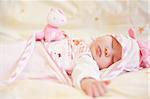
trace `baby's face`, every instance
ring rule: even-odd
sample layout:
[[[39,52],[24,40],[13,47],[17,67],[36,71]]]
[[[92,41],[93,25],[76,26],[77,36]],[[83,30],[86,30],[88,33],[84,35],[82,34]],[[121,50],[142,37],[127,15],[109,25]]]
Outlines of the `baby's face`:
[[[92,55],[94,59],[97,63],[99,67],[99,69],[102,69],[107,68],[114,63],[121,59],[122,52],[122,48],[118,41],[113,37],[111,36],[106,35],[108,36],[104,36],[96,38],[96,40],[92,42],[90,48]]]

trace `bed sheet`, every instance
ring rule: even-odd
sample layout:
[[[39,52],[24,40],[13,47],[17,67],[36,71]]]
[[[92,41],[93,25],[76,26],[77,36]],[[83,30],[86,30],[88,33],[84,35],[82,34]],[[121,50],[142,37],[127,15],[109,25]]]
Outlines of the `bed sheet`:
[[[18,99],[31,99],[35,98],[40,99],[49,99],[53,98],[53,99],[57,98],[66,99],[77,99],[75,98],[87,99],[91,97],[86,96],[82,90],[70,87],[70,86],[59,84],[51,80],[25,79],[21,80],[18,80],[12,84],[7,86],[2,87],[1,85],[0,90],[0,97],[3,99],[11,99],[9,98]],[[145,69],[140,71],[129,73],[124,74],[111,81],[110,85],[108,87],[108,93],[104,96],[95,98],[98,99],[117,99],[115,98],[124,99],[146,99],[150,98],[149,94],[147,93],[150,93],[150,69]],[[46,62],[46,58],[47,57],[43,56],[43,53],[41,49],[42,45],[38,43],[37,42],[35,50],[28,64],[23,72],[23,73],[28,75],[29,76],[45,75],[46,73],[50,73],[50,69],[48,67],[51,65]],[[5,53],[1,54],[2,55],[6,54],[4,55],[7,57],[3,57],[3,60],[6,60],[1,62],[1,64],[5,64],[5,66],[8,66],[5,71],[1,66],[1,70],[4,72],[1,71],[1,78],[7,78],[2,76],[6,76],[6,72],[10,67],[11,69],[11,65],[7,65],[11,63],[12,63],[12,61],[17,55],[19,58],[19,54],[23,51],[23,49],[25,46],[26,41],[21,41],[18,43],[1,44],[0,49],[3,49]],[[9,51],[10,48],[14,52]],[[10,55],[12,56],[8,58],[6,58]],[[14,54],[10,54],[11,53],[12,53]],[[7,60],[7,64],[6,63]]]
[[[63,85],[58,84],[48,81],[28,80],[24,80],[26,81],[19,81],[12,85],[4,88],[0,88],[0,97],[3,99],[11,99],[9,98],[18,99],[34,99],[32,98],[41,99],[59,99],[57,98],[64,99],[77,99],[75,98],[82,99],[92,99],[92,98],[87,96],[80,90]],[[150,80],[148,69],[138,72],[131,73],[123,75],[116,79],[112,81],[112,82],[108,87],[108,93],[104,96],[98,97],[95,99],[148,99],[150,98],[149,93],[150,84],[149,80]]]

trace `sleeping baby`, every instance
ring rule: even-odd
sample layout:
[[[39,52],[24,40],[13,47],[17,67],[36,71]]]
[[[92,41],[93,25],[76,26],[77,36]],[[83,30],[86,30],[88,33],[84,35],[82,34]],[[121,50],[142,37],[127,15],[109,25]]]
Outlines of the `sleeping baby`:
[[[150,67],[150,49],[143,42],[136,40],[134,33],[135,32],[131,29],[128,31],[130,36],[117,35],[111,34],[113,35],[107,35],[95,38],[96,39],[92,40],[90,44],[82,40],[75,40],[70,38],[61,31],[59,31],[58,26],[57,24],[48,24],[42,33],[37,33],[36,38],[37,41],[44,41],[44,45],[47,50],[48,53],[58,66],[66,71],[66,72],[71,78],[73,82],[73,86],[79,88],[81,88],[84,92],[90,96],[100,96],[105,94],[107,89],[106,86],[109,82],[109,80],[110,80],[127,71],[135,71],[145,67]],[[62,23],[66,21],[64,17],[63,16],[63,12],[57,9],[53,15],[57,17],[59,13],[61,17],[61,21],[59,21],[59,18],[54,18],[55,20],[51,21],[51,23]]]
[[[107,35],[99,37],[95,38],[97,39],[92,40],[90,44],[87,43],[82,40],[74,40],[65,35],[61,39],[57,40],[56,41],[53,35],[53,41],[49,42],[44,42],[44,44],[48,52],[48,53],[58,65],[61,68],[65,69],[66,73],[71,77],[74,86],[83,89],[88,95],[93,96],[98,96],[103,95],[106,91],[106,86],[109,82],[109,80],[110,80],[125,72],[126,71],[135,71],[145,67],[150,67],[150,62],[148,61],[150,58],[150,49],[146,46],[140,41],[134,39],[134,33],[130,28],[129,32],[129,36],[117,35],[111,34],[113,35]]]

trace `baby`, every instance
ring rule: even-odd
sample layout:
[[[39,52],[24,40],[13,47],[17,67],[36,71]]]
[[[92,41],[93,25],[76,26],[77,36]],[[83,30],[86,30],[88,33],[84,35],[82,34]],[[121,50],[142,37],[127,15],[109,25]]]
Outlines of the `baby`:
[[[62,35],[64,33],[63,32],[59,30],[59,26],[66,22],[66,18],[62,10],[52,9],[51,8],[48,19],[48,24],[45,28],[43,32],[37,34],[36,36],[38,41],[45,40],[44,44],[46,48],[48,53],[50,56],[60,68],[64,69],[68,75],[72,78],[73,84],[76,87],[83,89],[88,95],[93,96],[98,96],[103,95],[106,91],[106,87],[107,81],[112,79],[116,77],[125,71],[133,71],[138,70],[141,66],[145,67],[149,67],[150,63],[148,60],[149,60],[150,53],[149,49],[140,42],[135,39],[134,32],[131,30],[129,30],[130,38],[128,35],[128,37],[121,35],[108,35],[96,38],[89,44],[81,40],[73,40],[66,36]],[[102,81],[104,82],[99,82]]]
[[[118,41],[112,36],[110,35],[106,35],[108,36],[104,36],[96,38],[90,45],[90,50],[93,58],[96,62],[99,70],[101,70],[109,67],[110,66],[114,63],[120,60],[121,58],[122,52],[122,48]],[[91,96],[95,96],[104,95],[104,94],[106,91],[106,86],[107,82],[106,81],[104,82],[100,82],[97,80],[91,77],[92,78],[88,77],[90,78],[83,79],[81,83],[81,87],[87,94]]]
[[[118,41],[112,36],[108,35],[106,36],[104,36],[96,38],[97,39],[93,41],[90,46],[90,50],[93,58],[96,62],[99,69],[100,70],[107,68],[113,64],[114,63],[120,60],[121,58],[122,52],[122,48]],[[87,78],[83,80],[82,79],[81,85],[82,89],[89,95],[91,96],[95,96],[104,95],[104,94],[106,91],[106,86],[107,82],[100,82],[97,80],[93,78]]]
[[[106,85],[110,82],[107,80],[110,80],[116,77],[125,71],[133,71],[138,70],[143,67],[150,67],[150,62],[148,61],[150,58],[150,49],[146,46],[142,45],[144,44],[137,40],[136,40],[134,36],[134,32],[131,30],[129,30],[129,35],[131,36],[115,35],[108,35],[100,37],[99,37],[94,40],[89,44],[88,44],[81,40],[73,40],[69,38],[66,36],[60,40],[57,41],[53,40],[53,42],[45,42],[45,46],[49,54],[58,65],[61,69],[62,67],[72,79],[73,83],[74,86],[80,88],[87,94],[91,96],[98,96],[103,95],[106,91]]]

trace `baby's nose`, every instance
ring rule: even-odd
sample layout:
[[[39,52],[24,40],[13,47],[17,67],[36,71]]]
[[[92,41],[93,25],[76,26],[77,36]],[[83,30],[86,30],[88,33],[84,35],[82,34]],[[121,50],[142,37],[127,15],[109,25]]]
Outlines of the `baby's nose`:
[[[108,48],[105,48],[105,56],[108,57],[112,55],[112,51]]]

